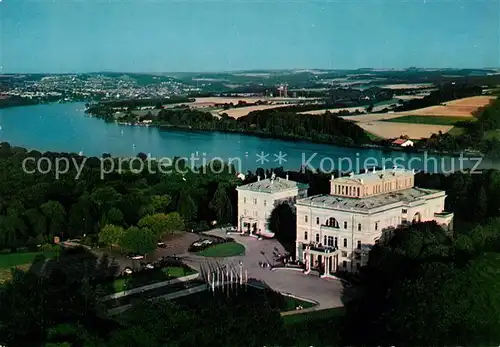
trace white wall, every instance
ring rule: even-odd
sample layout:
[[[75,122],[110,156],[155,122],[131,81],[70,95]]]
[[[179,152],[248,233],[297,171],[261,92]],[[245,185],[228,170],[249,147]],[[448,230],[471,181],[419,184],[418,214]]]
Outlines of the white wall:
[[[351,254],[363,253],[356,251],[359,240],[362,246],[370,246],[375,244],[375,240],[382,236],[382,232],[386,229],[400,225],[405,218],[408,222],[412,221],[415,214],[421,213],[421,221],[428,221],[435,220],[434,213],[442,212],[444,208],[445,194],[430,195],[428,200],[417,201],[411,204],[400,202],[376,211],[367,211],[366,213],[336,210],[318,207],[311,207],[297,204],[297,259],[303,261],[300,249],[302,243],[316,242],[316,235],[319,235],[319,243],[324,244],[324,236],[337,237],[337,244],[340,252],[338,265],[341,270],[343,261],[347,261],[347,270],[351,270]],[[339,224],[339,228],[324,227],[325,221],[331,217],[335,218]],[[354,271],[358,262],[362,265],[366,264],[367,257],[362,256],[353,262]],[[347,246],[344,248],[344,239],[347,239]],[[403,209],[406,209],[407,213],[403,215]],[[304,238],[307,231],[307,240]],[[359,231],[358,227],[359,223],[361,227]],[[316,223],[319,217],[319,224]]]
[[[264,232],[266,229],[267,221],[271,214],[274,208],[275,201],[296,198],[299,193],[297,188],[285,191],[270,193],[246,190],[238,190],[238,224],[241,216],[254,218],[258,219],[258,223],[257,230],[260,229]]]

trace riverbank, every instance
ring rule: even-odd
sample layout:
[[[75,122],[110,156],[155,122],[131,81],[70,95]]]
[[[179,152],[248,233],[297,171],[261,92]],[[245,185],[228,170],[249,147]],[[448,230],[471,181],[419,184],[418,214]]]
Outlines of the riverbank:
[[[97,118],[109,123],[114,123],[123,126],[148,127],[154,127],[164,131],[168,131],[196,133],[203,133],[238,134],[260,138],[294,142],[299,142],[313,144],[318,144],[336,146],[345,148],[371,150],[379,150],[385,152],[394,152],[410,154],[427,154],[452,157],[484,157],[483,153],[472,151],[457,151],[453,152],[447,151],[441,151],[430,149],[410,147],[406,147],[382,145],[372,143],[370,144],[357,144],[333,143],[329,141],[315,140],[306,137],[287,135],[279,135],[256,131],[248,131],[237,129],[210,129],[185,125],[178,125],[166,124],[159,122],[146,123],[136,122],[121,122],[116,120],[112,122],[107,121],[99,116],[91,115],[89,116]]]

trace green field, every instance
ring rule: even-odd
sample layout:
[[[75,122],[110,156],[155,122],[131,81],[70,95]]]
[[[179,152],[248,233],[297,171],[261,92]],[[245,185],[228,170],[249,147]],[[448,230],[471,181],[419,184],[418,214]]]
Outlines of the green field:
[[[59,253],[55,251],[35,252],[30,252],[10,253],[0,254],[0,283],[9,280],[11,277],[11,269],[15,267],[19,268],[23,270],[28,270],[36,257],[40,256],[48,259],[55,256]]]
[[[245,249],[243,245],[235,242],[228,242],[211,246],[204,250],[197,253],[199,255],[206,257],[229,257],[241,255],[245,254]]]
[[[282,318],[287,325],[292,325],[307,322],[317,321],[338,318],[342,317],[344,315],[345,311],[344,307],[337,307],[339,308],[326,309],[296,314],[284,316]]]
[[[313,303],[308,301],[305,301],[288,296],[285,295],[286,307],[286,308],[282,310],[284,312],[291,311],[295,310],[298,306],[302,306],[304,310],[305,309],[310,308],[315,306],[316,304]]]
[[[474,121],[477,119],[473,117],[464,117],[442,116],[422,116],[414,115],[416,116],[410,115],[412,116],[404,116],[396,118],[382,120],[385,122],[391,122],[406,123],[419,124],[442,125],[453,125],[458,122],[465,121]]]
[[[376,135],[365,130],[365,132],[372,142],[373,141],[377,141],[382,139],[382,138]]]

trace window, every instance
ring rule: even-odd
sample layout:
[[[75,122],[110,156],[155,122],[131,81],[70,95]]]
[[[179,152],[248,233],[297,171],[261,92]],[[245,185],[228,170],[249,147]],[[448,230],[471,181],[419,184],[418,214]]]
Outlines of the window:
[[[339,224],[337,220],[334,218],[333,217],[329,218],[326,222],[326,226],[335,228],[339,228]]]
[[[243,198],[243,203],[246,203],[246,197]]]
[[[329,247],[333,247],[334,245],[334,240],[333,236],[328,236],[327,240],[327,244]]]
[[[375,229],[377,232],[378,228],[378,222],[375,222]]]
[[[304,217],[304,220],[307,224],[308,220],[308,216],[306,214]]]
[[[347,247],[347,238],[344,238],[343,245],[343,247]]]
[[[325,234],[324,239],[323,245],[326,245],[327,243],[327,237]]]
[[[403,224],[407,223],[407,219],[406,218],[402,218],[401,221],[402,225]]]
[[[342,263],[343,268],[347,268],[347,263],[348,262],[344,261]]]
[[[254,203],[256,206],[257,202],[257,199],[255,197],[254,199]]]
[[[244,210],[244,214],[246,217],[247,213],[247,210],[245,208]]]
[[[360,189],[361,188],[357,187],[357,195],[359,198],[360,194]]]
[[[267,200],[264,200],[264,206],[267,206]]]
[[[347,223],[348,222],[344,221],[344,229],[347,229]]]
[[[320,219],[318,216],[316,219],[316,224],[319,225],[320,223]]]
[[[319,243],[320,241],[320,236],[317,232],[316,237],[316,242]]]
[[[338,239],[336,236],[334,239],[334,246],[337,247],[338,247]]]
[[[304,240],[307,241],[308,239],[308,233],[306,230],[304,233]]]
[[[358,231],[361,231],[361,225],[362,224],[358,223]]]
[[[402,209],[402,213],[405,214],[407,213],[407,209]]]
[[[357,242],[357,249],[361,249],[361,242],[359,239]]]
[[[342,258],[343,257],[347,257],[347,252],[343,251],[341,253]]]

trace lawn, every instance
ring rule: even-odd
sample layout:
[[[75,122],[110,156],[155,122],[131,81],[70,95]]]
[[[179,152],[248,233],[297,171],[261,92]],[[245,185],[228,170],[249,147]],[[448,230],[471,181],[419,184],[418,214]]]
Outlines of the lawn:
[[[317,304],[312,303],[312,302],[300,300],[289,296],[284,296],[285,298],[286,307],[282,310],[284,312],[291,311],[295,310],[298,306],[302,306],[304,310],[305,309],[310,308],[316,305]]]
[[[199,255],[206,257],[229,257],[242,255],[246,252],[244,246],[238,243],[234,242],[228,242],[211,246],[204,250],[197,253]]]
[[[134,275],[125,277],[120,277],[111,282],[111,286],[109,282],[103,284],[102,288],[105,294],[109,294],[123,291],[159,282],[190,275],[195,273],[195,271],[189,268],[175,267],[164,267],[166,268],[156,269],[148,271],[142,271]]]
[[[444,125],[453,125],[458,122],[467,121],[474,121],[477,119],[473,117],[469,117],[437,116],[428,116],[410,115],[408,116],[404,116],[396,118],[381,120],[387,122],[407,123],[416,124]]]
[[[291,315],[284,316],[282,317],[286,325],[292,325],[306,322],[310,322],[324,320],[339,318],[343,316],[345,312],[344,307],[338,307],[336,308],[326,309],[302,313]]]
[[[365,132],[371,141],[377,141],[382,139],[382,138],[372,133],[365,130]]]
[[[294,315],[284,316],[282,318],[284,322],[287,334],[290,340],[294,341],[294,345],[299,347],[302,346],[306,347],[311,346],[341,346],[340,329],[343,316],[345,312],[343,307],[339,308],[327,309],[302,313]]]
[[[43,257],[47,259],[51,258],[57,255],[59,253],[56,251],[48,251],[44,252],[28,252],[10,253],[0,254],[0,283],[7,281],[11,278],[11,269],[15,267],[20,269],[26,271],[30,268],[32,262],[39,256]]]

